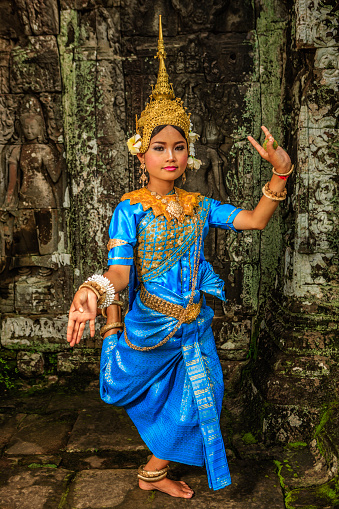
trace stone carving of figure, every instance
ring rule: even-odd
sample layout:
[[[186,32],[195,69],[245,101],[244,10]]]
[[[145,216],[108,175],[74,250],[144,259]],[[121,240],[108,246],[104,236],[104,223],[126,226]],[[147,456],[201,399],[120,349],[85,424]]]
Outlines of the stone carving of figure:
[[[40,265],[38,257],[51,254],[57,250],[58,231],[57,226],[58,209],[60,205],[58,181],[60,181],[62,157],[56,146],[48,142],[46,135],[44,119],[40,103],[33,97],[28,97],[22,101],[19,118],[19,129],[22,143],[11,147],[8,158],[8,185],[2,209],[6,211],[8,215],[14,217],[12,245],[11,252],[12,261],[11,266],[22,267],[32,265]],[[32,255],[36,256],[33,264]],[[41,266],[45,265],[41,259]],[[9,223],[12,217],[8,217]]]
[[[199,192],[205,196],[214,198],[223,202],[227,202],[228,200],[223,179],[222,166],[222,161],[219,156],[217,151],[220,140],[220,136],[216,125],[211,119],[205,122],[200,114],[194,113],[191,116],[194,132],[200,135],[200,139],[195,144],[195,149],[196,157],[202,161],[201,167],[197,170],[186,170],[186,177],[187,179],[185,184],[180,187],[191,192]]]

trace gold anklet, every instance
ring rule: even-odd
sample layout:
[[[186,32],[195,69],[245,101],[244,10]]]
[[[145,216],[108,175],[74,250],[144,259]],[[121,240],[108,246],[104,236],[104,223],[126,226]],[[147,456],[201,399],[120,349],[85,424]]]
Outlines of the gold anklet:
[[[137,477],[142,480],[146,482],[155,482],[159,481],[163,479],[167,476],[169,468],[169,465],[160,470],[154,471],[150,471],[144,470],[145,465],[141,465],[138,469],[138,472]]]

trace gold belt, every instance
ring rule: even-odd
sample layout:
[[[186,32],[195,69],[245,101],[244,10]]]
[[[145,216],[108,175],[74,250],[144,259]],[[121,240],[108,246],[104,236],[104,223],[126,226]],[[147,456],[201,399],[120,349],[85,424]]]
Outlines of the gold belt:
[[[153,294],[149,293],[143,285],[141,285],[140,294],[140,298],[143,304],[150,308],[167,316],[173,317],[179,320],[181,316],[185,313],[185,318],[183,323],[190,323],[194,321],[198,316],[201,309],[203,296],[198,303],[193,303],[186,308],[180,305],[169,302]]]

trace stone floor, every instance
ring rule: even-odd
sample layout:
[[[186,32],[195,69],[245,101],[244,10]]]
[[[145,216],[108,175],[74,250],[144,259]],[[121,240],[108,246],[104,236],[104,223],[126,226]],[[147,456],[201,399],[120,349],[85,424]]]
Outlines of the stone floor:
[[[193,507],[197,509],[215,508],[232,509],[281,509],[285,507],[276,467],[272,459],[267,456],[254,453],[246,458],[229,453],[229,460],[233,483],[230,487],[214,492],[209,489],[204,469],[175,464],[171,468],[172,478],[183,479],[196,491],[193,500],[175,499],[159,492],[144,492],[138,488],[136,478],[136,467],[146,459],[149,452],[141,440],[135,427],[123,409],[106,405],[99,399],[97,384],[92,384],[83,392],[76,394],[58,393],[57,390],[41,394],[34,393],[3,400],[0,407],[0,509],[108,509],[112,508],[141,509],[160,509]]]

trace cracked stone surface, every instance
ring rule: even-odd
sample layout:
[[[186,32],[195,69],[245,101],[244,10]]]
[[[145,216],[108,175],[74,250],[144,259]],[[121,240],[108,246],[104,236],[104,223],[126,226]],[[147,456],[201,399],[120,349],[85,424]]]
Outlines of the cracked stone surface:
[[[44,406],[37,404],[38,396],[24,397],[5,401],[1,408],[0,433],[2,448],[0,460],[0,509],[111,509],[115,508],[136,509],[170,509],[186,507],[218,509],[284,509],[283,497],[273,459],[263,454],[260,459],[260,449],[256,448],[251,458],[249,451],[245,460],[229,456],[232,479],[232,486],[215,492],[209,489],[205,469],[178,464],[171,464],[170,476],[176,480],[185,480],[195,491],[194,501],[172,498],[165,494],[153,491],[147,492],[139,489],[136,475],[137,467],[145,461],[149,452],[141,440],[132,422],[124,410],[104,404],[100,399],[97,389],[77,394],[50,393],[41,395]]]

